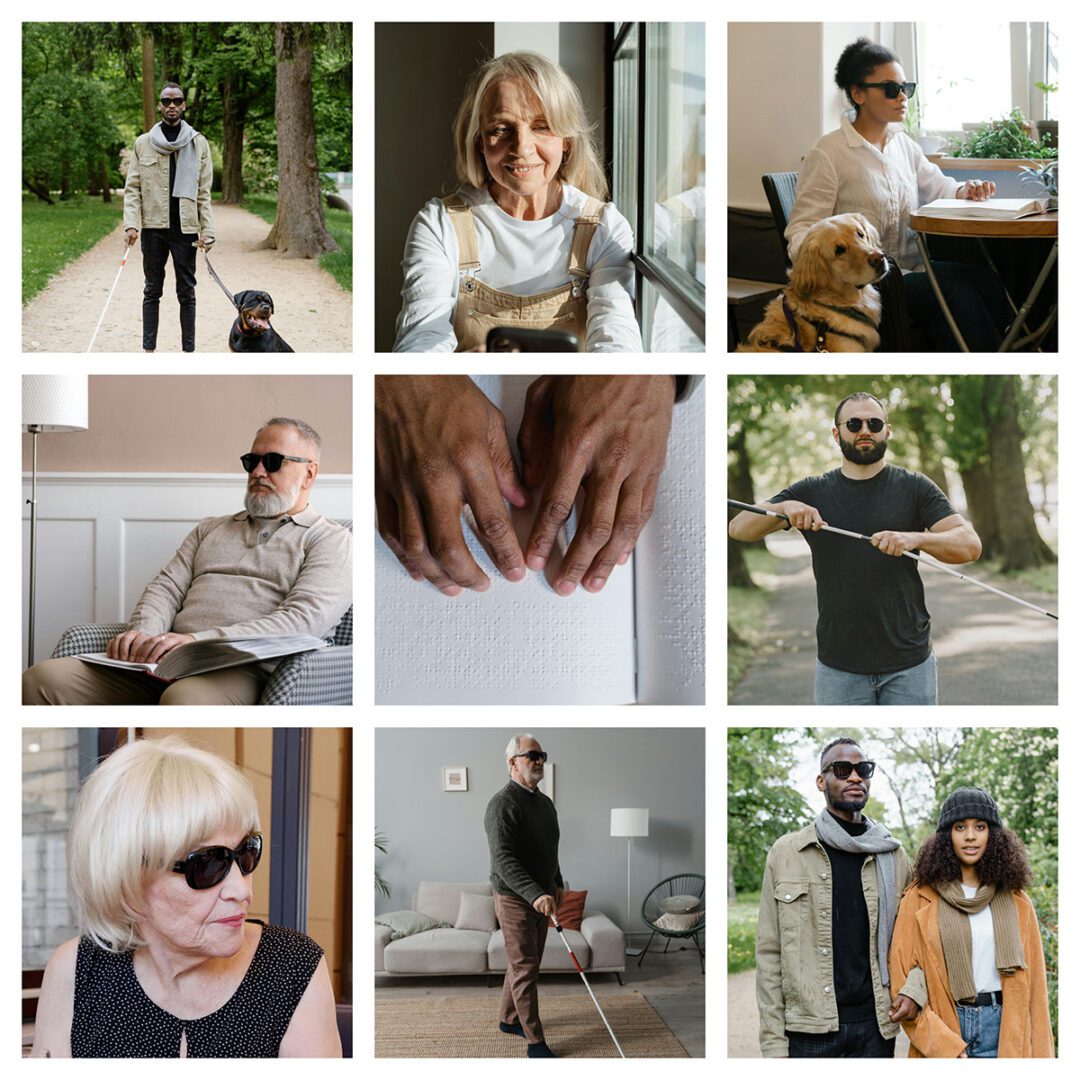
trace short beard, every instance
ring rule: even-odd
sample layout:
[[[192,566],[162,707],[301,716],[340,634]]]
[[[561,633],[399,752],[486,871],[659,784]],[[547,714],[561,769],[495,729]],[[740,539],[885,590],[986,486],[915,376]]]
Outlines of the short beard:
[[[861,812],[867,803],[869,796],[865,795],[859,801],[849,800],[833,800],[826,794],[827,805],[830,809],[848,812]]]
[[[849,443],[840,435],[839,442],[843,456],[850,462],[859,465],[866,465],[873,464],[881,460],[886,453],[888,442],[887,438],[875,443],[871,449],[862,450],[857,447],[854,442]]]
[[[252,517],[261,518],[271,518],[286,514],[296,503],[299,493],[299,484],[283,492],[271,492],[264,494],[260,494],[249,489],[246,494],[244,504],[247,511]]]

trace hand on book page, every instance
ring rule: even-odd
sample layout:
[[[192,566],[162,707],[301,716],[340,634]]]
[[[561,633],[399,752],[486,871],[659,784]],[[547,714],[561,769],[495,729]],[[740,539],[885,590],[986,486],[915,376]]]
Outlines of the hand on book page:
[[[504,578],[520,582],[526,575],[523,557],[503,499],[520,508],[530,501],[518,478],[507,437],[504,415],[467,376],[377,376],[375,396],[375,496],[380,535],[415,581],[429,580],[447,596],[457,596],[463,588],[485,591],[491,582],[469,551],[461,532],[462,507],[469,506],[489,553]]]
[[[109,640],[106,646],[106,657],[117,660],[148,664],[156,664],[168,653],[179,646],[195,640],[192,635],[168,632],[160,635],[150,635],[137,630],[128,630]]]
[[[657,487],[664,465],[676,386],[674,376],[618,376],[560,375],[539,377],[529,388],[518,437],[524,482],[529,489],[542,488],[536,518],[524,549],[530,569],[547,569],[558,532],[569,518],[579,487],[585,492],[578,527],[560,566],[554,588],[559,595],[569,596],[580,583],[589,593],[602,590],[616,564],[624,564],[654,509]]]

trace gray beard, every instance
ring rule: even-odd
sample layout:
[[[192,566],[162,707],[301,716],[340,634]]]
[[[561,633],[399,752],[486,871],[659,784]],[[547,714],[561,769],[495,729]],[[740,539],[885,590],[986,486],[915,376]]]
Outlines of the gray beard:
[[[297,489],[278,493],[276,492],[259,493],[248,490],[244,502],[245,508],[251,516],[259,518],[268,518],[277,517],[286,513],[295,505],[299,490],[298,486]]]

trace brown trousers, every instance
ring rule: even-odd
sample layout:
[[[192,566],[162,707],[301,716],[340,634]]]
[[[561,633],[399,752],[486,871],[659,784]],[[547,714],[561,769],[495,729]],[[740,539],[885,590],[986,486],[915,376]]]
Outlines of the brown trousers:
[[[540,1043],[546,1041],[539,1016],[537,982],[548,933],[548,917],[537,913],[528,902],[516,895],[506,895],[495,892],[494,897],[496,915],[503,932],[507,964],[500,1004],[500,1021],[509,1024],[520,1023],[530,1044]]]

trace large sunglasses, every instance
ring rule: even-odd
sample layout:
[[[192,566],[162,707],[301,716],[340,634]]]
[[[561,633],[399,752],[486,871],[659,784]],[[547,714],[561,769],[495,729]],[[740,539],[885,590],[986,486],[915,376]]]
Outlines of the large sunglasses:
[[[245,471],[251,474],[261,461],[267,473],[273,473],[279,470],[285,461],[309,463],[312,459],[286,455],[275,452],[270,452],[264,454],[248,453],[241,456],[240,460]]]
[[[262,847],[262,836],[258,833],[252,833],[235,850],[224,846],[214,846],[198,849],[188,854],[184,860],[176,862],[172,868],[172,872],[183,873],[189,887],[196,890],[208,889],[217,885],[224,880],[229,873],[234,862],[238,865],[243,876],[248,876],[256,869],[261,859]]]
[[[171,105],[183,105],[185,100],[183,97],[177,97],[175,98],[161,98],[160,103],[162,106],[167,108]]]
[[[520,753],[513,755],[515,757],[527,757],[532,763],[544,763],[548,760],[548,756],[547,752],[534,750]]]
[[[862,88],[882,88],[886,98],[891,100],[897,98],[902,90],[906,98],[910,99],[914,94],[917,84],[916,82],[906,82],[900,83],[893,81],[871,83],[865,82],[854,84]]]
[[[865,423],[870,432],[874,433],[878,433],[882,431],[885,425],[885,421],[876,417],[865,419]],[[856,433],[862,430],[864,420],[861,418],[851,418],[845,421],[845,426],[849,432]]]
[[[863,780],[869,779],[873,776],[876,765],[874,761],[863,761],[856,763],[844,761],[836,761],[825,766],[821,769],[822,774],[831,770],[836,778],[840,780],[847,780],[854,769],[859,778]]]

